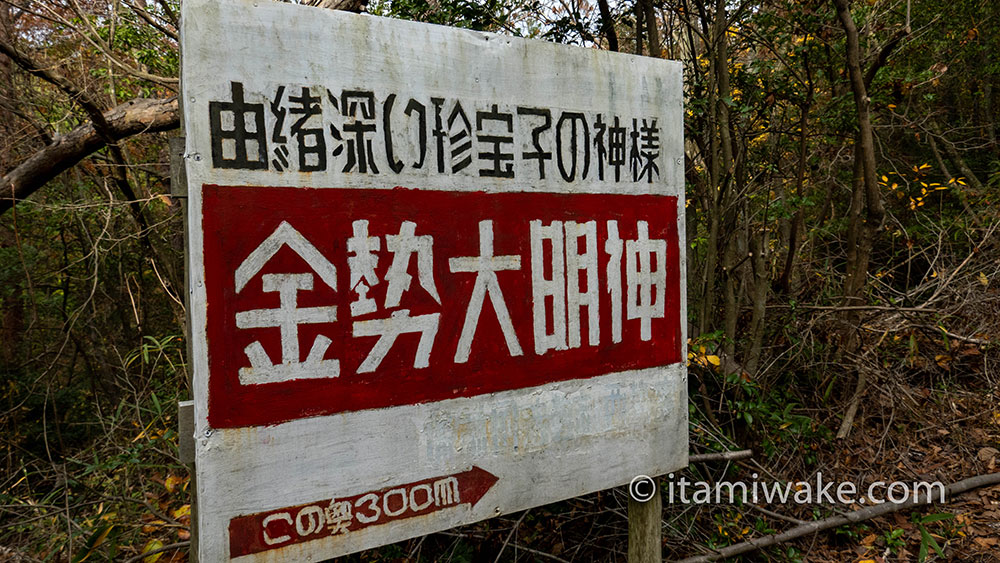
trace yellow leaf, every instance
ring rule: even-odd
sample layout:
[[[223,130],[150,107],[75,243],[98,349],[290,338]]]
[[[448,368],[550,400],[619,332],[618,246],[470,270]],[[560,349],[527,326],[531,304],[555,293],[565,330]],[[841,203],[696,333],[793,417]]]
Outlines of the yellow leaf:
[[[721,361],[719,357],[715,355],[706,355],[706,360],[713,365],[717,366],[721,366]]]
[[[184,477],[173,475],[169,475],[165,480],[164,485],[168,492],[173,493],[181,486],[188,481],[188,477]]]
[[[161,540],[153,539],[147,542],[142,551],[142,554],[157,550],[165,546]],[[143,559],[143,563],[154,563],[162,557],[163,552],[159,552],[145,557]]]
[[[178,519],[191,514],[191,508],[190,504],[185,504],[173,511],[172,516],[176,519]]]
[[[93,548],[96,548],[103,544],[109,534],[114,527],[114,525],[109,525],[97,538],[93,545]]]
[[[132,440],[133,443],[137,441],[146,436],[146,433],[149,429],[152,426],[153,422],[151,422]],[[137,423],[136,426],[138,426]]]
[[[883,182],[888,182],[888,179],[886,175],[882,175],[881,178]]]
[[[981,284],[985,287],[989,285],[989,280],[986,275],[982,272],[980,272],[978,276],[978,279]]]
[[[894,110],[897,106],[894,104],[890,104],[887,106],[890,110]]]
[[[109,533],[114,527],[114,525],[106,525],[102,531],[95,532],[95,533],[87,542],[88,545],[86,553],[79,559],[73,559],[77,563],[81,563],[89,558],[105,541]]]
[[[930,165],[926,163],[924,163],[918,168],[922,170],[930,167]]]

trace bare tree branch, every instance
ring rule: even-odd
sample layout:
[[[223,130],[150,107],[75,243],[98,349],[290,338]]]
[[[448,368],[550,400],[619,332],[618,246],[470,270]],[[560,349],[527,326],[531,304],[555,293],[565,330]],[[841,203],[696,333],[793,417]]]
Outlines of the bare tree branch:
[[[0,184],[0,214],[4,213],[18,201],[23,200],[57,175],[73,166],[92,153],[106,146],[105,137],[98,132],[92,123],[88,123],[54,139],[52,143],[41,149],[8,173],[4,175]],[[179,124],[178,100],[175,96],[167,99],[135,99],[102,114],[108,125],[107,137],[113,142],[141,133],[165,131],[177,128]]]
[[[146,9],[127,0],[125,0],[125,4],[137,15],[147,23],[165,35],[176,41],[180,40],[178,34],[174,31],[167,28],[155,20]]]
[[[0,51],[7,56],[20,67],[30,74],[46,81],[54,85],[70,96],[71,99],[80,105],[94,123],[99,133],[107,126],[103,114],[96,101],[91,98],[85,91],[80,89],[60,73],[39,63],[20,51],[12,44],[0,37]]]
[[[74,30],[89,43],[103,53],[109,61],[126,72],[138,78],[157,83],[174,90],[179,82],[179,78],[161,76],[149,73],[135,67],[123,61],[113,53],[111,47],[104,42],[86,14],[75,0],[70,0],[70,5],[88,30],[81,29],[72,22],[64,18],[45,4],[41,4],[62,24]]]

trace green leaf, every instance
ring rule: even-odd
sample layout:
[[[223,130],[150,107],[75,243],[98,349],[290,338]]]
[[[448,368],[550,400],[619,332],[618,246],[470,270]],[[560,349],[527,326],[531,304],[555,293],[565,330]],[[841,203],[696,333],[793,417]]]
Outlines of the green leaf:
[[[945,520],[949,520],[954,518],[954,514],[950,513],[936,513],[924,517],[920,519],[920,522],[924,524],[934,522]]]

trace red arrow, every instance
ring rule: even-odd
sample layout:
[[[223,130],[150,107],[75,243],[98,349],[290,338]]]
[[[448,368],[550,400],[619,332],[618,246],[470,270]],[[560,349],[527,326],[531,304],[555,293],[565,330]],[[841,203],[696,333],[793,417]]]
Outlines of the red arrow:
[[[497,481],[498,477],[474,465],[470,470],[451,475],[433,478],[346,497],[331,499],[233,518],[230,522],[230,556],[235,557],[272,550],[329,536],[345,535],[367,527],[381,525],[393,521],[423,516],[448,508],[466,504],[474,507]]]

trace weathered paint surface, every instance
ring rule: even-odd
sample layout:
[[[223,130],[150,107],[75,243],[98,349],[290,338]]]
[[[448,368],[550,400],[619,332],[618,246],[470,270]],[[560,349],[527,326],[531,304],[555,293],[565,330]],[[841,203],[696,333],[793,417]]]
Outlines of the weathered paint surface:
[[[679,363],[681,357],[677,201],[675,196],[529,193],[484,194],[452,191],[317,189],[207,186],[203,189],[205,231],[227,234],[205,240],[209,341],[227,343],[210,354],[209,421],[216,428],[275,424],[300,417],[427,402],[533,386],[566,379],[587,378],[611,372]],[[481,253],[480,225],[490,225],[494,255],[517,263],[506,270],[478,272]],[[307,276],[309,288],[293,292],[267,291],[276,276]],[[368,288],[357,264],[363,257],[372,260]],[[357,252],[362,242],[379,252]],[[408,239],[414,252],[398,251]],[[510,328],[496,317],[503,310]],[[318,340],[323,351],[310,356]],[[295,296],[295,308],[282,303]],[[479,282],[490,274],[491,287]],[[264,356],[252,359],[258,346]],[[252,315],[262,322],[243,321]],[[472,260],[469,268],[454,268]]]
[[[477,467],[454,475],[443,476],[369,492],[234,518],[229,525],[231,555],[238,556],[259,553],[330,536],[344,536],[368,527],[384,525],[397,520],[422,516],[451,507],[466,504],[475,506],[483,496],[499,480],[496,476]]]
[[[183,87],[190,193],[192,326],[201,560],[280,561],[320,560],[626,483],[636,474],[663,474],[686,464],[686,407],[682,126],[679,64],[346,13],[240,0],[185,0],[182,19]]]

